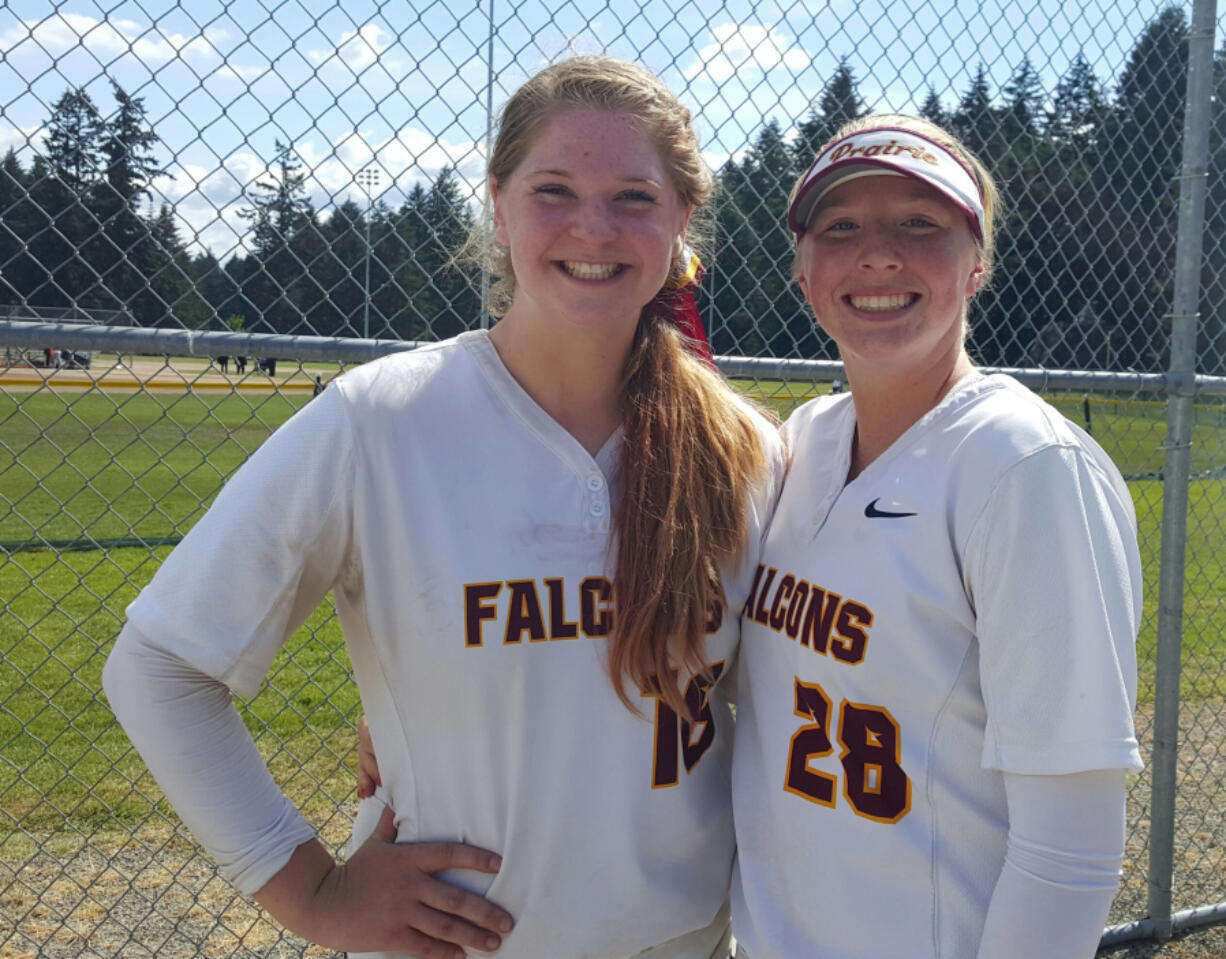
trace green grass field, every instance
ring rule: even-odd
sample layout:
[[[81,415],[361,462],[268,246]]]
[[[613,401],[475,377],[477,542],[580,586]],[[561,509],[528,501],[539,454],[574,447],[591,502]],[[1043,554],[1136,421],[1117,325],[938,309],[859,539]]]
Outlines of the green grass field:
[[[308,399],[304,396],[77,394],[41,392],[0,395],[0,711],[0,848],[13,833],[56,827],[67,817],[80,828],[145,817],[160,794],[127,744],[100,692],[100,671],[128,603],[149,579],[169,547],[130,545],[175,540],[201,515],[225,479],[266,436]],[[299,802],[334,804],[349,795],[353,722],[360,711],[337,621],[325,604],[280,656],[262,693],[248,705],[247,721],[268,758]],[[1226,407],[1197,407],[1192,469],[1208,477],[1191,483],[1186,591],[1184,696],[1216,701],[1226,694],[1217,666],[1226,656],[1226,470]],[[1131,480],[1147,582],[1146,612],[1139,648],[1142,701],[1152,700],[1162,497],[1164,406],[1140,400],[1091,398],[1092,430]],[[783,415],[815,391],[813,384],[743,383],[741,386]],[[1078,396],[1053,399],[1066,415],[1084,425],[1085,402]]]

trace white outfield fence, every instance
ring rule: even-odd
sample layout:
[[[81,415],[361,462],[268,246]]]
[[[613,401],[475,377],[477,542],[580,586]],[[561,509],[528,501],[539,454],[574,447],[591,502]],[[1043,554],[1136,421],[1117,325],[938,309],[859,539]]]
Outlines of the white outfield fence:
[[[569,51],[604,51],[653,66],[693,110],[719,184],[714,253],[699,301],[723,372],[781,413],[842,375],[831,344],[818,334],[789,280],[788,240],[782,221],[788,187],[814,147],[847,116],[867,110],[921,112],[950,124],[999,174],[1006,207],[994,285],[974,307],[972,349],[985,366],[1008,369],[1092,432],[1122,466],[1137,506],[1146,579],[1137,724],[1147,768],[1131,782],[1125,877],[1102,945],[1115,955],[1226,956],[1226,217],[1226,56],[1214,2],[1101,4],[895,2],[850,7],[768,0],[703,7],[575,0],[551,10],[499,0],[444,4],[291,3],[275,9],[145,0],[114,14],[17,4],[0,9],[0,145],[10,146],[0,177],[0,957],[325,955],[274,928],[224,883],[184,830],[112,718],[98,679],[127,604],[254,448],[342,368],[483,324],[484,278],[446,267],[446,254],[481,210],[480,177],[494,109],[531,71]],[[354,725],[360,710],[335,616],[326,602],[276,661],[266,688],[241,710],[276,776],[330,843],[342,843],[354,805]]]

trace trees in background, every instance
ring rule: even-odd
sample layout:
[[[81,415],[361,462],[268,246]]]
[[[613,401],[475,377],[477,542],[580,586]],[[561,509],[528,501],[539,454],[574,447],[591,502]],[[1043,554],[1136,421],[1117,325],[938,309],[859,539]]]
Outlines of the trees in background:
[[[366,210],[347,198],[321,211],[308,198],[306,172],[288,144],[278,143],[270,169],[248,189],[248,249],[221,262],[210,252],[187,253],[171,208],[142,211],[160,168],[154,158],[158,141],[140,101],[113,84],[115,108],[104,117],[84,90],[68,90],[52,107],[45,152],[25,167],[12,150],[0,160],[0,302],[127,309],[139,323],[222,327],[238,316],[250,331],[350,336],[363,334],[414,339],[442,338],[473,326],[480,311],[479,276],[450,262],[474,222],[471,199],[453,168],[414,186],[395,209],[378,202]],[[948,104],[929,86],[918,112],[957,133],[992,169],[1003,194],[996,279],[972,309],[972,350],[986,364],[1161,369],[1165,361],[1165,314],[1170,308],[1187,61],[1187,21],[1182,9],[1171,6],[1147,25],[1110,90],[1084,55],[1077,55],[1049,95],[1044,92],[1033,64],[1025,57],[996,93],[982,64],[976,66],[955,101]],[[747,150],[717,170],[720,189],[714,210],[716,252],[699,297],[716,352],[785,356],[834,356],[790,279],[791,240],[783,220],[790,188],[818,148],[847,120],[868,112],[849,59],[842,59],[793,131],[767,117]],[[1226,357],[1226,194],[1211,181],[1207,221],[1202,344],[1220,372]],[[1212,168],[1221,171],[1226,154],[1226,45],[1217,56]]]
[[[32,285],[35,298],[53,307],[74,304],[99,305],[104,293],[88,256],[100,231],[100,222],[91,205],[101,178],[103,121],[93,101],[83,89],[69,89],[55,103],[49,120],[44,173],[30,183],[29,241],[35,267],[33,276],[22,278]]]
[[[306,192],[306,176],[290,145],[277,139],[275,163],[265,178],[257,181],[250,195],[252,205],[242,213],[251,226],[253,251],[250,256],[230,261],[231,272],[240,277],[248,331],[270,333],[309,333],[305,312],[324,303],[319,280],[313,270],[323,258],[323,245],[316,229],[316,214]]]
[[[223,268],[230,282],[221,286],[222,299],[214,300],[219,315],[243,314],[250,332],[310,333],[328,336],[361,336],[430,339],[442,338],[472,327],[480,312],[479,278],[450,262],[469,231],[474,219],[456,173],[445,167],[429,187],[417,184],[396,211],[376,202],[367,216],[351,199],[342,201],[325,220],[313,209],[306,195],[305,178],[287,146],[279,144],[276,170],[257,183],[246,217],[253,226],[253,252],[233,257]]]
[[[160,140],[149,127],[142,98],[131,96],[112,81],[116,111],[102,126],[99,147],[102,161],[95,182],[91,185],[92,201],[87,203],[99,227],[85,247],[100,288],[141,322],[156,322],[156,318],[174,306],[166,301],[176,278],[169,271],[155,289],[154,276],[167,269],[179,244],[172,214],[168,211],[160,221],[157,216],[142,217],[141,205],[149,200],[151,180],[164,172],[154,158],[154,147]],[[158,235],[172,244],[172,250],[158,250]]]
[[[154,158],[159,138],[150,127],[143,102],[112,81],[116,109],[105,118],[85,90],[69,89],[52,105],[45,154],[35,157],[27,171],[11,148],[0,165],[0,298],[4,303],[124,311],[140,324],[154,325],[168,319],[190,325],[203,322],[208,308],[195,287],[189,258],[171,209],[142,213],[142,207],[150,198],[152,180],[165,172]]]

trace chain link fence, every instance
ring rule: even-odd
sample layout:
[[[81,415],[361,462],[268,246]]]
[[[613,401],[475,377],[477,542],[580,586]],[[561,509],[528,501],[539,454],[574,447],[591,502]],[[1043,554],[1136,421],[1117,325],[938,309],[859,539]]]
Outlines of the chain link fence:
[[[573,52],[604,51],[654,67],[693,110],[720,190],[715,212],[716,249],[699,303],[724,372],[784,413],[841,375],[832,344],[816,331],[793,285],[783,212],[792,180],[841,121],[867,111],[917,112],[953,127],[996,171],[1006,201],[995,282],[974,308],[972,350],[985,365],[1010,368],[1103,442],[1127,475],[1137,505],[1147,580],[1138,728],[1149,765],[1131,784],[1126,872],[1105,943],[1155,938],[1226,920],[1226,673],[1226,190],[1223,186],[1226,58],[1214,4],[882,3],[510,3],[146,3],[112,6],[15,2],[0,12],[0,427],[0,956],[326,955],[283,934],[223,883],[186,834],[114,721],[100,690],[100,671],[127,605],[248,454],[343,367],[484,324],[483,280],[447,262],[480,210],[492,111],[539,66]],[[334,846],[345,840],[354,806],[354,723],[361,712],[336,618],[325,603],[276,662],[268,683],[243,713],[279,780]],[[1226,955],[1220,927],[1162,947],[1169,955]]]

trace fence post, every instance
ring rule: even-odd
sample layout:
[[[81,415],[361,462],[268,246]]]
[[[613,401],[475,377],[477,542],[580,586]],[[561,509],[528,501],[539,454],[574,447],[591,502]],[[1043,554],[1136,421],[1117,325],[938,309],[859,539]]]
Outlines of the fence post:
[[[1169,939],[1172,934],[1172,898],[1181,657],[1193,401],[1195,392],[1196,351],[1213,72],[1213,42],[1216,14],[1216,0],[1195,0],[1188,39],[1189,55],[1171,328],[1163,497],[1152,777],[1150,854],[1148,877],[1148,911],[1157,939]]]

